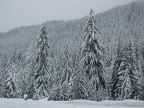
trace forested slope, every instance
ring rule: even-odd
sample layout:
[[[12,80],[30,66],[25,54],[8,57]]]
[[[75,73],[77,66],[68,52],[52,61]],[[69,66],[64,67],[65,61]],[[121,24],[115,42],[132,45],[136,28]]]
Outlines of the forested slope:
[[[111,77],[112,69],[112,64],[116,56],[116,50],[118,46],[118,41],[122,42],[122,44],[127,43],[132,43],[132,49],[135,51],[133,52],[139,55],[137,60],[142,63],[142,59],[141,52],[144,40],[144,2],[132,2],[132,3],[121,6],[116,7],[108,11],[97,14],[94,16],[96,20],[96,25],[98,29],[100,41],[101,41],[101,45],[103,48],[103,57],[107,79],[109,81]],[[72,58],[74,65],[76,64],[78,58],[80,58],[82,44],[84,36],[84,29],[87,16],[85,17],[80,19],[65,21],[48,21],[43,24],[46,26],[47,32],[48,40],[50,48],[49,52],[49,56],[53,58],[53,63],[51,62],[50,64],[54,64],[56,68],[55,71],[59,71],[60,67],[63,62],[63,57],[64,53],[65,45],[68,44],[69,49],[68,53]],[[26,74],[29,69],[26,65],[30,62],[26,61],[35,53],[36,42],[39,30],[41,25],[33,25],[31,26],[15,28],[6,33],[0,33],[0,52],[1,64],[4,64],[5,60],[5,59],[10,58],[15,60],[11,60],[15,67],[16,73],[25,74]],[[20,58],[22,58],[22,62],[20,65],[19,62]],[[1,70],[3,70],[3,65],[1,65]],[[20,70],[25,71],[22,73],[20,73]],[[24,78],[23,85],[25,85],[25,80]],[[8,57],[4,58],[4,56],[5,55]],[[2,81],[3,79],[2,77],[0,80]],[[1,77],[3,73],[2,71],[1,75]],[[19,89],[23,87],[20,86]]]

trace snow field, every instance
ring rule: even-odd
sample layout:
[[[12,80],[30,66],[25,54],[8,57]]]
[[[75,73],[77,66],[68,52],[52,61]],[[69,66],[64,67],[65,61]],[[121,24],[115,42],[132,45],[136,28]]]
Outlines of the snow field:
[[[0,108],[144,108],[144,101],[132,100],[117,101],[113,101],[107,100],[99,102],[94,101],[82,100],[76,100],[69,102],[71,101],[48,101],[45,99],[40,100],[38,101],[34,101],[30,99],[25,101],[26,100],[20,99],[8,99],[0,98]]]

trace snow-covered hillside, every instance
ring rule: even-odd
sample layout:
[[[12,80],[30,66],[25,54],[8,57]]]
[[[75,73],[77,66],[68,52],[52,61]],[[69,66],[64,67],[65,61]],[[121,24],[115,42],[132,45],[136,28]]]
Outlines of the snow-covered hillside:
[[[144,108],[144,103],[143,101],[133,100],[117,101],[109,101],[109,100],[98,102],[94,101],[82,100],[76,100],[72,102],[66,101],[55,101],[39,100],[40,101],[26,100],[26,101],[22,99],[5,99],[1,98],[0,101],[0,108],[116,108],[114,107],[121,108]]]
[[[90,10],[89,15],[81,19],[64,21],[49,21],[42,24],[41,29],[39,25],[16,28],[6,33],[0,33],[0,108],[43,108],[86,108],[113,107],[111,108],[120,107],[136,107],[134,108],[144,107],[144,37],[144,2],[133,1],[132,3],[114,8],[105,12],[95,15],[93,9]],[[69,102],[70,99],[77,100],[73,102]],[[43,100],[47,98],[52,101]],[[34,99],[32,100],[24,101],[27,99]],[[133,100],[127,100],[129,99],[135,99]],[[142,99],[143,101],[137,101]],[[40,101],[33,101],[38,100]],[[115,101],[120,100],[122,101]]]

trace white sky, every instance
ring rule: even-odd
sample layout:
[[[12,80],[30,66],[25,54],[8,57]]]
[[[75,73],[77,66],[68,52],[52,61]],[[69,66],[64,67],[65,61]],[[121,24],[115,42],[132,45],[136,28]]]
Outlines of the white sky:
[[[0,0],[0,32],[5,32],[13,28],[21,26],[26,26],[34,24],[40,24],[46,21],[55,19],[58,20],[60,19],[65,20],[72,19],[81,18],[89,14],[89,10],[92,8],[95,12],[95,13],[99,13],[100,12],[105,11],[119,5],[125,4],[130,2],[134,0]]]

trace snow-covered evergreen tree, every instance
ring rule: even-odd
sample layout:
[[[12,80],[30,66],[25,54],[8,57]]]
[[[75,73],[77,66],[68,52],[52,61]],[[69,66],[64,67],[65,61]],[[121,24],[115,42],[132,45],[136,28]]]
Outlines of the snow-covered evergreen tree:
[[[105,87],[104,70],[101,55],[101,49],[99,43],[98,30],[96,26],[96,19],[95,21],[93,14],[94,12],[91,8],[90,13],[89,18],[88,18],[85,26],[84,37],[84,44],[82,50],[82,58],[83,70],[84,74],[88,77],[88,83],[89,87],[88,92],[88,98],[91,100],[98,100],[96,101],[102,100],[102,98],[101,93],[100,93],[103,88],[105,88]]]
[[[19,98],[23,97],[24,94],[26,89],[27,84],[26,83],[26,79],[27,79],[26,75],[27,73],[26,72],[28,71],[24,71],[25,63],[24,57],[23,56],[23,52],[18,50],[15,50],[11,59],[12,62],[11,63],[12,66],[14,71],[15,71],[16,74],[15,79],[16,88],[17,90],[16,97],[20,97]]]
[[[133,55],[133,53],[132,49],[131,44],[130,44],[123,46],[124,47],[120,46],[118,47],[116,61],[115,59],[114,65],[112,79],[112,88],[111,92],[112,96],[112,99],[116,100],[117,99],[123,100],[126,99],[137,99],[138,95],[138,88],[139,90],[138,83],[138,79],[137,74],[136,67]]]
[[[63,61],[60,68],[54,78],[55,83],[53,88],[49,97],[49,100],[68,100],[73,97],[70,96],[73,96],[72,90],[73,82],[73,74],[74,76],[73,67],[73,61],[69,53],[69,46],[67,45],[69,45],[67,42],[64,48],[64,55],[62,59]]]
[[[144,45],[141,50],[141,54],[142,58],[141,59],[141,68],[142,72],[141,79],[141,86],[142,90],[141,99],[144,100]]]
[[[15,77],[15,73],[14,75],[13,69],[11,65],[10,60],[7,61],[6,72],[6,78],[5,82],[6,96],[8,98],[15,98],[16,88],[14,79]]]
[[[77,99],[87,99],[87,95],[86,88],[85,86],[87,82],[86,83],[85,76],[82,72],[82,68],[81,67],[79,58],[78,58],[75,63],[74,70],[73,84],[72,88],[73,94],[74,97],[72,98]]]
[[[71,97],[72,93],[73,78],[73,62],[71,57],[70,57],[68,44],[65,45],[64,58],[63,59],[64,61],[61,68],[61,73],[60,78],[61,76],[60,81],[60,85],[62,86],[62,90],[63,88],[66,89],[67,88],[66,92],[68,93],[65,93],[69,95],[67,96],[68,98]]]
[[[40,32],[38,36],[37,45],[36,59],[35,64],[36,68],[35,66],[35,73],[34,77],[35,85],[36,98],[40,99],[41,98],[47,97],[48,95],[48,79],[50,78],[50,74],[48,64],[48,51],[49,47],[48,43],[48,39],[46,35],[47,34],[46,29],[47,28],[43,25],[40,30]]]
[[[7,76],[6,78],[7,74],[6,76],[7,63],[7,59],[8,61],[6,54],[3,54],[1,59],[0,60],[1,64],[0,65],[0,97],[6,97],[6,89],[5,91],[6,85],[5,87],[6,83],[5,83]]]
[[[49,85],[48,85],[50,89],[49,97],[48,100],[62,100],[61,91],[61,86],[58,85],[57,80],[59,82],[58,78],[61,78],[57,76],[58,74],[57,73],[59,72],[57,68],[57,61],[58,61],[57,57],[53,55],[53,52],[51,52],[50,64],[50,68],[51,78],[49,80]]]
[[[32,98],[30,99],[34,98],[35,90],[34,86],[34,82],[35,68],[35,57],[33,52],[32,54],[30,50],[27,51],[25,56],[27,57],[25,58],[26,60],[25,59],[26,67],[24,69],[25,73],[27,70],[27,85],[25,93],[26,94],[28,95],[28,98]]]

